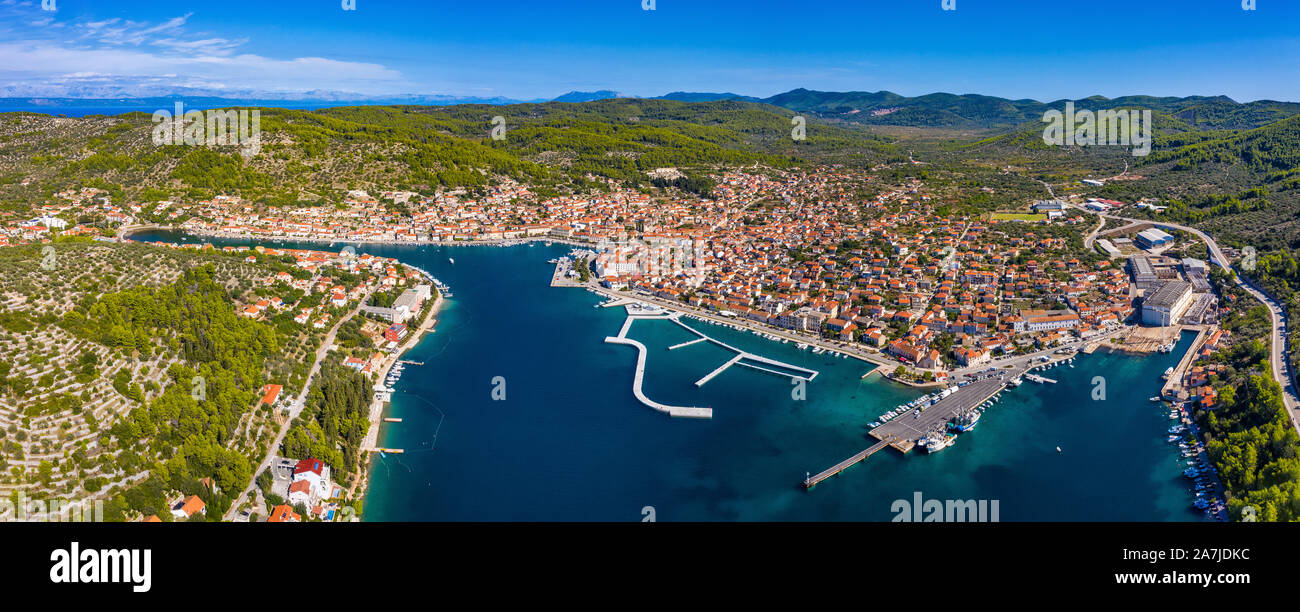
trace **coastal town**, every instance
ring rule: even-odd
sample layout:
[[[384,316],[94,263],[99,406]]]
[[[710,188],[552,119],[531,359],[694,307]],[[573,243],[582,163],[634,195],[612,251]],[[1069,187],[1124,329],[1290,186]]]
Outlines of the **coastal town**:
[[[1026,202],[1023,209],[970,217],[949,212],[945,201],[917,178],[889,186],[871,172],[826,166],[812,171],[727,171],[716,174],[711,194],[616,189],[587,196],[563,196],[540,200],[526,187],[506,180],[479,198],[462,192],[349,192],[343,205],[275,210],[227,195],[196,202],[118,203],[95,187],[61,192],[34,217],[0,225],[0,239],[11,245],[45,242],[54,236],[89,236],[101,241],[130,241],[131,232],[152,227],[178,229],[194,240],[157,246],[290,262],[295,269],[266,278],[259,299],[235,305],[240,315],[254,320],[288,319],[295,325],[333,332],[359,313],[366,345],[330,353],[346,367],[360,372],[375,384],[365,452],[401,452],[377,447],[379,425],[413,324],[419,336],[433,324],[419,315],[446,286],[421,271],[340,244],[510,245],[532,240],[570,244],[575,251],[557,262],[554,286],[580,286],[617,300],[631,300],[870,363],[881,375],[911,387],[951,389],[985,379],[994,368],[1023,372],[1097,350],[1142,354],[1172,351],[1183,330],[1198,333],[1189,356],[1206,357],[1221,343],[1233,342],[1216,324],[1233,306],[1221,302],[1210,281],[1209,249],[1188,233],[1164,231],[1157,223],[1115,223],[1128,205],[1119,201],[1076,196]],[[259,468],[276,475],[269,487],[249,487],[225,516],[230,520],[331,520],[343,516],[340,493],[319,458],[274,455],[304,398],[279,397],[278,385],[262,400],[281,414],[264,424],[281,430]],[[1170,402],[1181,433],[1191,430],[1188,408],[1212,409],[1217,397],[1211,369],[1187,358],[1168,379],[1160,398]],[[1220,519],[1224,515],[1222,488],[1211,479],[1198,482],[1198,508]],[[193,493],[176,491],[174,515],[181,520],[196,513]],[[261,246],[213,246],[208,239],[257,239]],[[317,251],[274,247],[286,241],[329,245]],[[1193,474],[1209,479],[1207,459],[1199,455]],[[898,448],[927,445],[925,435]],[[386,291],[392,299],[376,302],[372,296]],[[1133,208],[1159,209],[1142,201]]]
[[[919,180],[884,188],[872,174],[833,167],[806,173],[722,173],[710,198],[685,194],[664,198],[622,189],[589,197],[559,197],[537,202],[526,186],[507,182],[477,200],[454,192],[425,197],[411,192],[349,193],[343,207],[295,208],[275,217],[254,203],[224,196],[191,204],[165,202],[116,206],[95,188],[56,194],[65,203],[43,207],[40,216],[3,229],[11,241],[38,239],[61,225],[61,233],[93,233],[94,228],[65,222],[95,210],[129,227],[146,222],[135,216],[145,211],[197,236],[304,241],[322,243],[500,244],[529,239],[569,242],[592,250],[587,265],[595,283],[608,290],[633,292],[786,331],[868,354],[903,380],[933,384],[1004,355],[1028,353],[1098,336],[1135,322],[1163,329],[1215,322],[1219,307],[1207,280],[1210,264],[1200,258],[1162,255],[1188,245],[1150,224],[1108,229],[1090,250],[1070,241],[1099,223],[1099,213],[1121,211],[1125,204],[1111,200],[1027,202],[1024,214],[994,214],[981,218],[936,214],[943,205]],[[1135,327],[1107,347],[1146,353],[1168,344],[1177,331],[1154,332]],[[341,287],[329,287],[337,304],[358,296],[341,294]],[[855,195],[868,186],[880,192],[866,201]]]

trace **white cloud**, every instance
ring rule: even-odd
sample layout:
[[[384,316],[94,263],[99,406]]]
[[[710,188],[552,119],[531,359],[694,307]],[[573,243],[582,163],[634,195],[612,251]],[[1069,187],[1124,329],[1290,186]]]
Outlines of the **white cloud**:
[[[186,27],[192,13],[158,22],[141,22],[117,18],[52,23],[48,16],[23,29],[0,27],[0,96],[105,97],[167,95],[176,89],[202,88],[232,92],[286,93],[329,90],[375,94],[396,93],[408,84],[400,72],[377,63],[344,61],[321,57],[274,58],[239,50],[250,42],[246,37],[233,39],[204,33],[189,33]],[[31,2],[0,0],[0,23],[8,13],[39,13],[14,7],[29,7]]]

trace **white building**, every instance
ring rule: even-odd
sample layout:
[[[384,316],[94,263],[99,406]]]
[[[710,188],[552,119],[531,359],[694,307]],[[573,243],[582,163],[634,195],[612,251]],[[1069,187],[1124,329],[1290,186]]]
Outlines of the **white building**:
[[[1179,280],[1172,280],[1163,284],[1152,294],[1144,298],[1142,309],[1142,322],[1147,325],[1168,326],[1176,324],[1194,300],[1191,283]]]
[[[290,504],[302,503],[305,507],[310,507],[320,500],[329,498],[331,490],[330,468],[319,459],[307,458],[297,463],[293,472],[293,479],[289,489],[288,499]]]

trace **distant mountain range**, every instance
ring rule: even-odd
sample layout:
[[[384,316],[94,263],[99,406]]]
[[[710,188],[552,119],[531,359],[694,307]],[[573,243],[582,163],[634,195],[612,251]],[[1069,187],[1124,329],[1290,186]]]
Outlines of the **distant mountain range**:
[[[913,98],[890,92],[828,92],[797,89],[765,98],[729,93],[695,92],[674,92],[648,99],[688,102],[737,101],[765,104],[812,115],[827,121],[860,124],[1010,131],[1023,124],[1040,121],[1047,110],[1063,108],[1067,100],[1044,102],[1028,99],[1015,100],[975,94],[933,93]],[[84,115],[88,111],[109,113],[172,107],[179,100],[191,108],[211,108],[231,106],[256,106],[301,109],[361,105],[410,105],[443,106],[467,104],[498,105],[553,102],[578,103],[620,98],[637,98],[610,90],[589,92],[573,91],[551,99],[520,100],[501,97],[430,95],[409,95],[375,98],[337,92],[309,92],[290,98],[254,97],[226,97],[188,93],[146,98],[50,98],[18,97],[0,98],[0,111],[25,110],[57,114],[64,110]],[[1241,103],[1224,96],[1157,97],[1147,96],[1126,96],[1113,99],[1095,96],[1072,101],[1078,109],[1145,108],[1171,115],[1197,129],[1251,129],[1300,114],[1300,104],[1267,100]]]

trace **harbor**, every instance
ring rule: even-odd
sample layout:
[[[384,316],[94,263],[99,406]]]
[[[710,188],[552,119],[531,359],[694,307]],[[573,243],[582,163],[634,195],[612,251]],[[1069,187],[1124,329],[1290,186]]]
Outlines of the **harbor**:
[[[808,476],[803,484],[808,489],[879,451],[889,446],[905,454],[920,446],[930,453],[936,453],[953,445],[959,434],[973,430],[987,409],[1000,402],[1000,395],[1005,389],[1018,387],[1026,380],[1040,384],[1054,384],[1059,381],[1029,372],[1038,369],[1052,368],[1063,364],[1073,368],[1074,357],[1072,353],[1054,360],[1049,357],[1041,357],[1042,362],[1034,365],[1008,369],[990,368],[976,375],[975,380],[961,383],[924,396],[883,414],[870,424],[870,435],[879,442],[815,476]]]
[[[1174,355],[1121,356],[1099,351],[1085,360],[1031,372],[1059,382],[1041,385],[1028,381],[983,414],[977,428],[934,456],[877,451],[817,485],[812,495],[795,485],[879,443],[866,429],[881,414],[942,388],[920,389],[864,374],[871,366],[856,359],[798,349],[796,338],[773,340],[723,317],[710,324],[683,315],[680,322],[738,349],[818,371],[805,402],[791,401],[788,377],[734,366],[697,388],[693,383],[736,355],[707,340],[672,349],[700,337],[667,320],[635,322],[626,335],[647,348],[643,394],[665,405],[712,408],[709,422],[668,418],[629,392],[635,362],[630,346],[602,342],[620,333],[628,315],[625,306],[599,308],[606,299],[587,292],[552,290],[541,261],[566,254],[572,247],[537,245],[531,260],[510,249],[463,247],[449,266],[446,249],[425,248],[427,265],[406,250],[393,250],[450,282],[458,297],[439,316],[439,333],[452,333],[444,342],[426,342],[408,358],[427,365],[415,371],[409,363],[394,395],[393,413],[405,422],[383,425],[379,448],[405,448],[405,454],[373,455],[366,520],[624,520],[632,499],[657,506],[662,520],[891,520],[890,500],[909,498],[914,490],[1002,500],[1002,520],[1200,520],[1192,505],[1182,456],[1165,441],[1171,421],[1147,399],[1158,392],[1160,374],[1178,360]],[[1086,381],[1094,370],[1107,373],[1113,397],[1109,404],[1087,405]],[[1121,505],[1078,503],[1079,489],[1106,490],[1135,502]],[[510,400],[492,402],[488,381],[501,374],[510,381]],[[437,452],[425,452],[442,416],[431,404],[447,409],[451,435],[438,435]],[[521,264],[542,274],[537,283],[475,281],[518,276]],[[486,361],[477,358],[486,346],[513,347]],[[593,491],[592,481],[622,484]],[[1162,475],[1156,483],[1144,475],[1154,471]],[[1094,445],[1097,430],[1108,434]],[[1114,446],[1130,449],[1117,457]]]
[[[618,335],[604,338],[607,343],[631,345],[638,350],[638,354],[632,392],[643,404],[674,417],[712,418],[712,408],[692,406],[672,406],[653,401],[646,396],[643,389],[647,348],[641,343],[626,336],[632,325],[636,320],[658,320],[671,321],[698,337],[696,339],[667,347],[672,350],[703,342],[709,342],[735,353],[735,355],[696,381],[694,386],[701,387],[736,364],[783,377],[811,382],[819,374],[815,370],[769,358],[734,347],[695,329],[681,321],[681,313],[669,312],[655,306],[628,299],[618,299],[602,305],[606,307],[624,307],[627,313],[627,317]]]
[[[604,338],[606,343],[630,345],[637,349],[638,353],[633,382],[633,393],[637,400],[649,407],[673,417],[698,418],[707,419],[712,418],[712,409],[707,407],[687,406],[673,406],[657,402],[648,398],[645,394],[643,388],[644,384],[647,349],[643,343],[626,337],[633,322],[642,319],[664,319],[668,316],[661,314],[629,314],[618,335]]]
[[[990,376],[981,380],[939,393],[937,398],[929,395],[899,408],[911,418],[898,418],[872,428],[869,434],[878,440],[875,444],[822,472],[805,478],[803,486],[808,489],[858,463],[887,447],[891,447],[905,454],[914,449],[919,443],[926,442],[929,452],[937,452],[955,442],[956,433],[948,431],[950,425],[956,425],[953,429],[969,431],[978,420],[978,411],[982,411],[982,405],[994,398],[1006,387],[1006,374],[998,376]],[[974,414],[965,418],[966,424],[961,426],[962,416]]]

